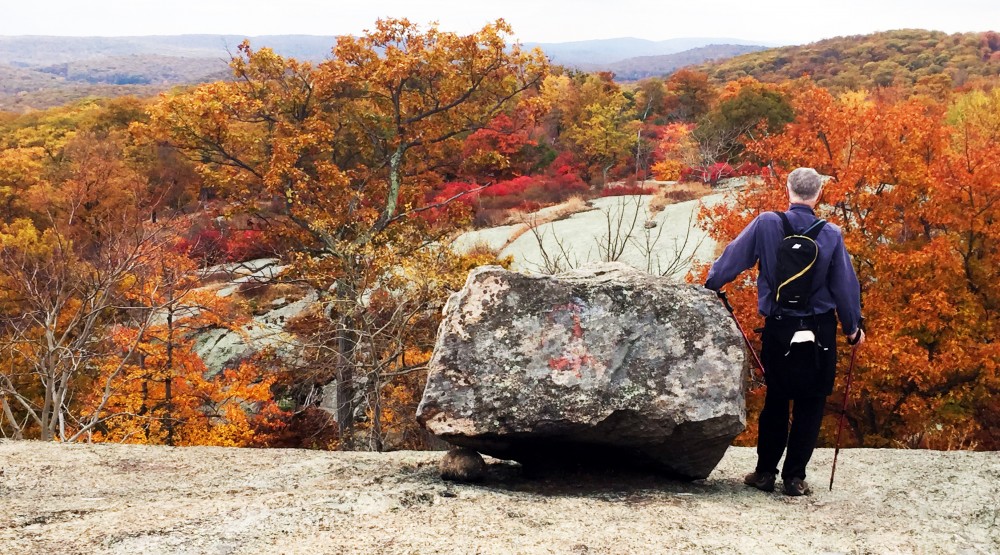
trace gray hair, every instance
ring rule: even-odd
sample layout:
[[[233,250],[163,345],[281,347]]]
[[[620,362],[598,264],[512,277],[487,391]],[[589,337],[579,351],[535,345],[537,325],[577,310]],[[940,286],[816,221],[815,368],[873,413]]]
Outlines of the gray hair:
[[[813,168],[801,167],[794,170],[788,175],[787,184],[788,190],[802,200],[811,200],[817,197],[823,184],[821,176]]]

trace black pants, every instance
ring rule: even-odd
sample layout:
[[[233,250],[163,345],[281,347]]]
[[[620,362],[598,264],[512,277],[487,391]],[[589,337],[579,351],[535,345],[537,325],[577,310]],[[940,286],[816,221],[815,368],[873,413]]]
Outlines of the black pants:
[[[786,455],[781,474],[784,479],[805,478],[807,465],[813,453],[820,429],[827,396],[832,392],[836,363],[836,320],[833,311],[824,314],[803,318],[797,317],[767,318],[762,338],[762,361],[766,370],[767,389],[764,407],[759,418],[757,471],[775,473],[783,451]],[[816,343],[789,344],[794,333],[805,328],[815,333]],[[792,419],[789,427],[790,404]]]
[[[789,480],[796,477],[806,479],[806,467],[811,457],[818,438],[826,400],[825,396],[797,398],[793,400],[785,396],[774,394],[768,389],[765,399],[765,403],[759,419],[758,440],[757,451],[758,455],[757,472],[777,473],[777,466],[783,452],[787,450],[781,473],[782,479]],[[792,403],[792,421],[789,427],[789,403]]]

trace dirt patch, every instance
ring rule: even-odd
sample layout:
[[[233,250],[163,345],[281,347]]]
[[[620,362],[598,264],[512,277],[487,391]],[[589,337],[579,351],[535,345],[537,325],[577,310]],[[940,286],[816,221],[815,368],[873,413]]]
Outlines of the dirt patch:
[[[742,486],[741,477],[755,461],[752,448],[732,448],[708,480],[686,483],[637,474],[574,474],[528,477],[514,464],[491,460],[485,482],[473,485],[443,482],[436,473],[440,452],[350,453],[295,450],[255,450],[104,445],[65,445],[7,441],[0,443],[0,550],[5,553],[539,553],[1000,553],[1000,453],[858,450],[841,451],[834,491],[827,490],[832,450],[818,450],[810,467],[815,494],[802,499],[762,493]]]
[[[673,183],[659,187],[653,197],[649,202],[649,211],[654,214],[663,210],[668,205],[702,198],[714,193],[714,190],[709,185],[701,183],[686,183]]]

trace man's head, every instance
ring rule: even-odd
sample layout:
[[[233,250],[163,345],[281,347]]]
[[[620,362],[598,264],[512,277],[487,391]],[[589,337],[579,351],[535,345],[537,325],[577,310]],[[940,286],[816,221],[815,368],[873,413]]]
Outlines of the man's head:
[[[794,170],[788,175],[787,182],[787,187],[790,201],[794,203],[802,203],[814,207],[818,200],[823,184],[821,176],[812,168],[801,167]]]

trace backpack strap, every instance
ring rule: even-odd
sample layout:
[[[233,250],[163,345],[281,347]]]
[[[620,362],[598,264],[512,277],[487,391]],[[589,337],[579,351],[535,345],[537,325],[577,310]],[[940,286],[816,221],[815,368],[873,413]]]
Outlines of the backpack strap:
[[[778,211],[773,212],[778,215],[782,222],[785,237],[793,235],[802,235],[810,238],[816,240],[822,228],[826,223],[826,221],[822,219],[816,219],[807,229],[800,233],[797,233],[791,225],[785,213]]]
[[[822,219],[817,219],[801,234],[812,239],[815,241],[823,227],[826,223],[826,221]]]
[[[796,234],[789,221],[786,214],[780,211],[773,212],[779,216],[782,222],[785,237],[791,236]]]

